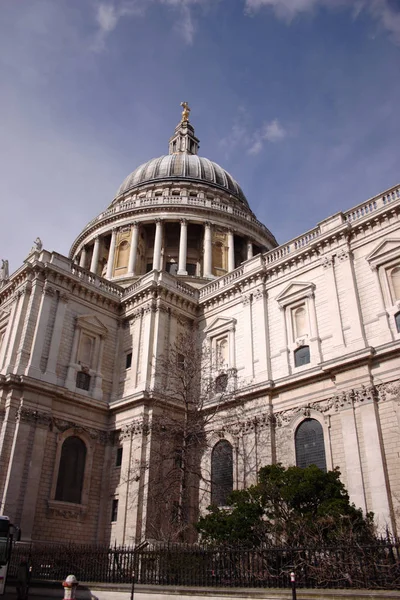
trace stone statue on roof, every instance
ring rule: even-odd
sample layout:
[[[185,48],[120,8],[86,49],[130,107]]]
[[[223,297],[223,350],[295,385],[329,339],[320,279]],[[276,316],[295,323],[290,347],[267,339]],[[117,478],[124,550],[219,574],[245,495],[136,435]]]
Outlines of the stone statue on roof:
[[[40,238],[41,237],[37,237],[34,242],[33,244],[32,251],[36,251],[39,252],[42,250],[43,246],[42,242]]]
[[[181,122],[188,121],[189,119],[189,115],[191,110],[189,107],[188,102],[181,102],[181,106],[183,107],[182,116]]]
[[[9,279],[9,264],[8,260],[5,259],[1,259],[0,272],[0,285],[2,284]]]

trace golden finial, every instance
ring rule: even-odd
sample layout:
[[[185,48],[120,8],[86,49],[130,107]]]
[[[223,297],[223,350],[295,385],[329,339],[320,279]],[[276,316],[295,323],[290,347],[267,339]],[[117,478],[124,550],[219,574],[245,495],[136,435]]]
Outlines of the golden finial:
[[[181,122],[188,121],[189,121],[190,108],[189,107],[188,102],[181,102],[181,106],[183,107],[182,116]]]

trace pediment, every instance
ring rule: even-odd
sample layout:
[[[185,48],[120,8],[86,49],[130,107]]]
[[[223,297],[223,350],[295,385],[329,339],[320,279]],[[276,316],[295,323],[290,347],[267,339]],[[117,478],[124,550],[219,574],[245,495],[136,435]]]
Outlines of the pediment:
[[[315,284],[308,282],[298,282],[300,281],[291,283],[277,296],[276,300],[281,306],[285,306],[291,303],[299,300],[306,297],[314,292],[315,288]]]
[[[237,321],[233,318],[222,317],[218,317],[213,320],[211,324],[205,329],[205,333],[208,335],[219,332],[234,329]]]
[[[367,260],[372,266],[376,266],[397,258],[400,258],[400,238],[394,238],[390,239],[387,239],[383,241],[367,256]]]
[[[94,315],[82,315],[76,318],[76,323],[77,327],[81,328],[96,334],[104,337],[108,334],[108,330],[102,322]]]

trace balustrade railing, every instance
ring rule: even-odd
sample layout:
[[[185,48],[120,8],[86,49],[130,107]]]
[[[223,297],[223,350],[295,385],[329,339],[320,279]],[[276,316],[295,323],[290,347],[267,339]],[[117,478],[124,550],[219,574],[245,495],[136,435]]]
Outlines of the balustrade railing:
[[[79,278],[83,282],[92,285],[98,289],[107,292],[116,296],[120,298],[123,295],[124,291],[121,287],[103,278],[98,276],[91,272],[77,265],[71,261],[70,267],[71,269],[71,274]]]
[[[252,215],[246,212],[232,206],[228,203],[218,202],[204,198],[196,198],[188,196],[158,196],[160,197],[142,198],[138,198],[134,200],[129,200],[121,203],[104,211],[86,225],[84,231],[103,219],[114,215],[118,213],[123,213],[137,208],[149,206],[176,205],[183,206],[181,205],[197,206],[207,208],[231,214],[251,222],[269,233],[265,225]]]

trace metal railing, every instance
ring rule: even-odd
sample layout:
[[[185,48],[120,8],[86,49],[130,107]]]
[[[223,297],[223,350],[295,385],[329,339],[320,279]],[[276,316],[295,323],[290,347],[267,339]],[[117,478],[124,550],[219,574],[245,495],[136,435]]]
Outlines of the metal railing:
[[[73,573],[79,581],[105,583],[131,583],[134,572],[136,583],[155,585],[176,585],[216,587],[291,588],[290,573],[295,572],[297,587],[309,588],[398,589],[400,581],[399,543],[380,542],[370,546],[310,548],[285,547],[253,548],[212,547],[197,545],[152,544],[143,549],[132,547],[114,547],[33,543],[20,543],[14,547],[10,568],[10,575],[15,577],[22,555],[32,564],[32,576],[34,580],[60,581],[69,573]]]

